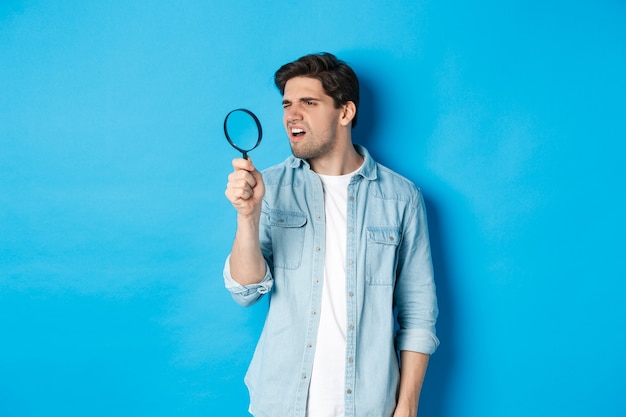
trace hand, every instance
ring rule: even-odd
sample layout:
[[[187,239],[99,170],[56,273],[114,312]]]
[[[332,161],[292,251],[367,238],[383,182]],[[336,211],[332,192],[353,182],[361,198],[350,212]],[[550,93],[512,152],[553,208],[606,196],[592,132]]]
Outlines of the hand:
[[[237,158],[232,161],[234,170],[228,177],[228,181],[225,195],[241,216],[248,217],[254,216],[258,218],[260,216],[261,204],[265,191],[264,183],[261,174],[256,169],[250,160],[241,158]]]

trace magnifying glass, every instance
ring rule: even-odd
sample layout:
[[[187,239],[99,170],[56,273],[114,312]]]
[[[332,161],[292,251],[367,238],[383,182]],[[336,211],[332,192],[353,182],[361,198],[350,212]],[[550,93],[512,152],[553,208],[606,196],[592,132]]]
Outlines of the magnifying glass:
[[[260,144],[262,137],[262,129],[259,120],[254,113],[249,110],[242,108],[230,111],[226,116],[224,122],[224,133],[230,145],[237,150],[241,152],[244,159],[248,159],[248,153],[254,149]]]

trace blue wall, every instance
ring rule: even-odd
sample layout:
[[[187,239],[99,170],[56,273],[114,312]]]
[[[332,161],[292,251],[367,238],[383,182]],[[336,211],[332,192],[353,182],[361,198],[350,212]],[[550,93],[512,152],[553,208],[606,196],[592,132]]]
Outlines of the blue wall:
[[[282,161],[289,152],[281,124],[280,97],[272,85],[272,74],[279,65],[309,52],[330,51],[351,63],[363,79],[363,106],[355,136],[382,162],[421,185],[427,200],[440,299],[440,350],[432,359],[423,394],[421,416],[451,417],[580,416],[626,416],[623,376],[626,372],[625,246],[626,112],[626,3],[616,0],[555,2],[375,1],[262,2],[254,0],[164,2],[3,0],[0,4],[0,416],[246,416],[247,394],[242,379],[263,321],[264,303],[246,310],[236,306],[222,286],[221,268],[233,237],[234,214],[223,194],[231,159],[238,154],[227,146],[221,131],[223,116],[235,106],[253,108],[264,124],[265,140],[252,157],[260,168]]]

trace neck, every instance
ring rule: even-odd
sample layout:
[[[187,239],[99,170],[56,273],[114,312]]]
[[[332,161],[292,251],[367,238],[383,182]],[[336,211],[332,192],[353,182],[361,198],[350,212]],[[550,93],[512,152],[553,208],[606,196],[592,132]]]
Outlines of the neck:
[[[312,170],[319,174],[333,176],[344,175],[355,171],[362,165],[364,158],[357,152],[350,139],[342,144],[341,142],[336,144],[337,148],[335,148],[331,154],[327,155],[323,158],[313,159],[308,160]]]

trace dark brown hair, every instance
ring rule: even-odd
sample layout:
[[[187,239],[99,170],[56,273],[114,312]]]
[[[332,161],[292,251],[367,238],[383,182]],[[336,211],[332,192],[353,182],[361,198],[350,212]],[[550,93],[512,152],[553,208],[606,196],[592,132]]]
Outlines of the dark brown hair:
[[[359,83],[356,75],[352,68],[343,61],[336,58],[333,54],[327,53],[305,55],[293,62],[284,65],[276,71],[274,78],[275,85],[283,95],[284,93],[285,85],[291,78],[302,76],[317,79],[320,81],[325,92],[329,96],[334,99],[336,109],[351,100],[354,103],[357,110],[352,121],[352,127],[356,126],[359,102]]]

